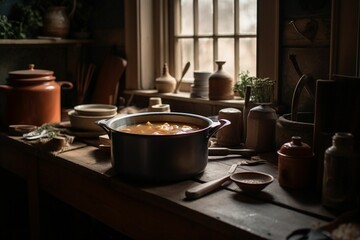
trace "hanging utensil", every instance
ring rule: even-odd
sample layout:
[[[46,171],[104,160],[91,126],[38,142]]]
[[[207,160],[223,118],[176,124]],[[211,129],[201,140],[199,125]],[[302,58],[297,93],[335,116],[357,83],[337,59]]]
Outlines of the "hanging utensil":
[[[187,62],[183,69],[181,77],[177,83],[175,88],[174,93],[178,93],[179,92],[179,88],[183,78],[187,72],[190,66],[190,62]]]

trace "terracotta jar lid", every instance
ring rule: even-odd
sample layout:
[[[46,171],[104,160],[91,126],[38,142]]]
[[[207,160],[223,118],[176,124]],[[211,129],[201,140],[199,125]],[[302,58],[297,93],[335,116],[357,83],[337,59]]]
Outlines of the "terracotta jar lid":
[[[54,72],[52,71],[39,69],[35,69],[35,65],[33,64],[29,64],[28,66],[29,68],[25,70],[18,70],[9,72],[9,78],[12,79],[22,79],[33,78],[37,78],[53,76]]]
[[[308,144],[302,142],[302,140],[300,136],[293,136],[291,142],[288,142],[282,145],[278,152],[279,155],[287,157],[300,158],[309,158],[313,157],[314,154],[311,148]]]

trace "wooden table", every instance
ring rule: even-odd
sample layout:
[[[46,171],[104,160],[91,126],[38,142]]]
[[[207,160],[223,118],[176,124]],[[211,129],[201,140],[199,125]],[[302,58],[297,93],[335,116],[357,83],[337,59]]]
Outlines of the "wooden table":
[[[233,183],[226,188],[192,201],[185,199],[185,190],[201,183],[223,176],[232,164],[238,162],[240,158],[210,160],[203,174],[197,178],[168,184],[150,184],[127,182],[113,172],[110,161],[110,154],[100,150],[95,146],[76,142],[73,149],[59,153],[50,153],[34,146],[18,137],[11,137],[4,133],[0,133],[0,167],[9,171],[26,180],[27,184],[30,210],[30,233],[32,239],[39,239],[41,229],[39,209],[39,190],[44,191],[115,229],[135,239],[244,239],[283,239],[294,230],[301,228],[313,228],[325,224],[334,219],[336,215],[321,206],[319,196],[310,192],[284,190],[279,185],[277,179],[260,193],[244,193]],[[276,162],[256,166],[238,167],[237,171],[253,170],[267,172],[277,178],[277,171]]]

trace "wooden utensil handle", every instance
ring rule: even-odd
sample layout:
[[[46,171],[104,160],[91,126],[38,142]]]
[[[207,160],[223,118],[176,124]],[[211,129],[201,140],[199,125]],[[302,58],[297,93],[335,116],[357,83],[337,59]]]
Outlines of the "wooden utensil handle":
[[[198,185],[190,189],[186,190],[185,195],[188,199],[195,199],[199,198],[212,191],[218,188],[225,182],[228,180],[229,180],[230,175],[228,175],[221,178],[217,179],[216,179],[206,183]]]
[[[241,155],[245,157],[250,157],[256,155],[256,151],[253,149],[232,149],[220,147],[210,147],[209,150],[208,154],[211,156],[222,156],[232,154],[237,154]]]

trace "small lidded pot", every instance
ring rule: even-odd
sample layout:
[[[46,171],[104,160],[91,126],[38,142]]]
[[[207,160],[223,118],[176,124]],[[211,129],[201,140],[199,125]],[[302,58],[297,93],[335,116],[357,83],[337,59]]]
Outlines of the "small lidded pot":
[[[308,144],[302,142],[301,137],[297,136],[293,136],[291,142],[284,143],[278,151],[278,175],[279,183],[282,187],[295,188],[303,188],[310,187],[313,183],[315,186],[316,176],[316,163],[313,158],[314,154],[311,148]]]
[[[45,123],[61,122],[61,87],[70,89],[74,86],[71,82],[63,81],[55,81],[56,78],[53,71],[39,69],[35,69],[34,64],[29,64],[29,68],[25,70],[18,70],[9,72],[9,77],[7,80],[7,84],[0,85],[0,102],[5,104],[0,109],[0,118],[1,124],[5,126],[10,125],[34,125],[39,126]]]

